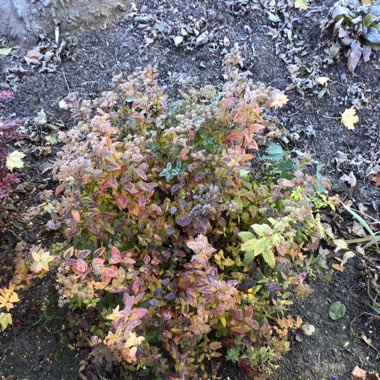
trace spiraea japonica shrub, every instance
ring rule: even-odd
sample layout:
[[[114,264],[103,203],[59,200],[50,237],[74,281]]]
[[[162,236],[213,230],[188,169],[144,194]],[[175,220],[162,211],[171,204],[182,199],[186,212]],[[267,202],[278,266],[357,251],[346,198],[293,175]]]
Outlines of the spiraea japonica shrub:
[[[256,84],[233,68],[234,55],[227,56],[229,80],[220,92],[212,86],[184,90],[182,100],[175,101],[168,98],[158,83],[156,70],[150,67],[127,79],[115,78],[114,89],[93,102],[68,100],[77,123],[73,129],[59,136],[65,144],[54,167],[54,174],[59,183],[55,199],[50,200],[52,219],[48,225],[53,229],[62,228],[66,237],[65,250],[61,245],[50,254],[35,256],[34,273],[43,274],[55,254],[61,255],[56,273],[61,306],[67,304],[79,314],[91,309],[92,328],[86,331],[92,350],[87,361],[105,365],[116,364],[127,372],[142,371],[156,378],[184,379],[203,378],[206,361],[223,356],[243,368],[249,376],[259,378],[271,372],[282,354],[289,349],[288,331],[300,327],[301,320],[283,314],[290,302],[291,291],[305,280],[304,262],[309,241],[326,238],[326,233],[316,209],[328,202],[317,191],[317,181],[304,173],[305,159],[301,156],[293,159],[289,156],[262,161],[263,171],[251,167],[251,160],[258,147],[257,142],[273,128],[266,116],[267,112],[283,105],[288,99],[280,91]]]

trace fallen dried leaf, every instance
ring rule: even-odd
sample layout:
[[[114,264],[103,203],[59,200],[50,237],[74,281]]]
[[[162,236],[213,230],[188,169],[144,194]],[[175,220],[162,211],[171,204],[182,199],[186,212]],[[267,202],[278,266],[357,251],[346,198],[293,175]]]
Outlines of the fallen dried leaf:
[[[378,172],[373,178],[372,176],[372,180],[375,184],[375,186],[379,186],[380,188],[380,172]]]
[[[352,230],[352,232],[356,235],[360,237],[364,237],[366,236],[366,232],[364,230],[363,226],[361,224],[354,220]]]
[[[25,154],[17,150],[8,155],[8,156],[6,160],[6,168],[7,166],[8,170],[13,171],[14,168],[22,168],[24,165],[23,159],[25,156]]]
[[[24,58],[28,65],[29,64],[33,64],[38,65],[44,56],[40,52],[40,48],[37,48],[30,50]]]
[[[365,380],[380,380],[380,374],[375,372],[368,372],[367,375],[367,379]]]
[[[352,372],[352,380],[365,380],[366,378],[366,371],[357,366],[356,366]]]
[[[342,265],[338,264],[332,264],[332,268],[341,272],[345,271],[344,270],[344,267]]]
[[[353,74],[363,54],[364,50],[362,46],[358,41],[354,41],[351,45],[351,49],[349,54],[348,63],[348,68]]]
[[[349,175],[345,174],[339,178],[341,179],[339,180],[347,182],[352,188],[356,186],[357,182],[357,180],[352,171],[351,171]]]
[[[354,124],[358,123],[359,122],[359,118],[356,114],[356,110],[353,108],[349,108],[351,109],[346,109],[342,115],[341,120],[342,124],[348,129],[350,130],[354,130]]]

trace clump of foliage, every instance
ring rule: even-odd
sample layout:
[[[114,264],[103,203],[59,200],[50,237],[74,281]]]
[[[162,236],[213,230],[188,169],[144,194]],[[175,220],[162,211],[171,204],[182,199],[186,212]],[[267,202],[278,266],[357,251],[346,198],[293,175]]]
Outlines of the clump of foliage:
[[[39,276],[54,264],[54,255],[60,255],[57,278],[61,306],[68,304],[71,309],[90,309],[92,317],[89,340],[93,348],[90,358],[97,363],[117,363],[130,371],[150,371],[156,377],[175,379],[200,378],[205,371],[205,361],[222,356],[243,368],[248,375],[258,378],[272,371],[281,355],[289,349],[288,331],[300,327],[301,319],[284,315],[293,288],[303,284],[306,274],[303,266],[309,241],[317,242],[328,236],[319,216],[315,211],[329,203],[325,195],[317,191],[318,181],[306,174],[307,157],[286,152],[273,144],[259,165],[266,169],[255,176],[251,169],[252,151],[258,149],[257,140],[271,126],[264,114],[281,106],[288,100],[281,91],[256,85],[233,68],[240,61],[232,54],[227,57],[227,71],[230,78],[221,91],[211,86],[188,90],[179,101],[170,101],[158,84],[156,69],[148,68],[124,81],[120,76],[114,79],[115,89],[92,102],[69,99],[78,125],[58,138],[66,143],[54,168],[55,177],[61,182],[56,190],[57,199],[50,199],[52,219],[48,225],[55,230],[63,226],[67,240],[65,250],[60,244],[51,254],[44,251],[34,252],[34,272]]]
[[[9,195],[11,191],[13,186],[19,182],[19,178],[17,173],[11,173],[6,166],[7,154],[7,145],[23,137],[23,135],[18,130],[21,124],[21,120],[12,120],[5,118],[0,118],[0,203],[6,199]],[[13,99],[13,94],[11,90],[7,91],[0,92],[0,107],[4,107],[3,102],[10,99]]]
[[[14,303],[19,302],[18,294],[15,291],[15,284],[10,284],[8,288],[0,288],[0,327],[3,332],[8,326],[12,324],[12,315],[8,312],[14,307]],[[1,309],[5,309],[4,311]]]
[[[364,62],[368,62],[373,51],[380,51],[380,5],[367,6],[363,6],[359,0],[339,0],[333,7],[329,15],[327,26],[333,25],[333,32],[336,37],[344,47],[348,47],[348,67],[351,72],[354,72],[360,60],[363,59]]]

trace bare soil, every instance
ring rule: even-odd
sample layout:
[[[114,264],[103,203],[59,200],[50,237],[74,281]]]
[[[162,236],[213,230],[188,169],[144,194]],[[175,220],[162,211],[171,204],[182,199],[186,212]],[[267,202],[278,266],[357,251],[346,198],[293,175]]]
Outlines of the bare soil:
[[[0,112],[7,115],[14,113],[19,117],[33,117],[43,108],[51,120],[64,122],[64,128],[70,128],[72,122],[57,104],[70,92],[76,91],[84,98],[93,98],[108,89],[113,75],[121,73],[127,74],[149,64],[158,64],[162,83],[174,97],[188,75],[194,83],[222,85],[222,56],[235,44],[239,44],[246,59],[243,67],[255,80],[287,91],[290,101],[279,114],[279,125],[283,130],[283,137],[279,140],[284,147],[308,151],[317,160],[325,165],[322,172],[332,183],[332,192],[367,207],[372,216],[379,217],[380,191],[371,180],[371,170],[380,165],[379,90],[379,54],[368,63],[360,65],[355,75],[348,72],[344,56],[332,65],[320,65],[320,74],[331,79],[327,92],[319,99],[320,86],[290,90],[294,82],[281,55],[281,46],[267,34],[274,25],[268,19],[267,10],[255,6],[256,2],[234,2],[230,1],[140,0],[132,11],[117,20],[116,26],[103,30],[80,31],[62,36],[68,44],[54,73],[45,73],[26,65],[22,58],[33,45],[15,49],[13,56],[0,58],[0,87],[10,85],[15,91],[16,100]],[[309,280],[315,292],[309,299],[296,302],[292,311],[317,328],[315,335],[298,341],[292,336],[292,349],[280,363],[279,369],[272,376],[271,380],[316,379],[350,379],[350,374],[356,365],[368,370],[380,371],[380,325],[365,313],[373,313],[369,303],[362,264],[355,258],[343,273],[336,272]],[[15,326],[0,335],[0,376],[12,376],[16,379],[77,379],[82,350],[70,350],[70,334],[62,312],[55,309],[54,288],[50,280],[46,279],[26,291],[16,311]],[[29,158],[23,179],[31,188],[17,190],[13,204],[9,204],[10,222],[1,236],[0,256],[2,280],[6,279],[6,269],[12,266],[12,250],[16,242],[23,240],[32,245],[53,237],[46,232],[44,218],[36,218],[32,223],[23,221],[23,210],[38,203],[37,194],[45,189],[54,188],[47,169],[54,156],[55,148],[46,157],[34,152]],[[291,15],[298,41],[307,48],[303,59],[312,63],[322,56],[330,35],[320,31],[319,24],[333,2],[315,0],[307,13],[295,11]],[[353,132],[346,129],[340,123],[341,112],[354,105],[359,109],[360,123]],[[347,306],[347,313],[342,320],[332,321],[327,314],[330,303],[339,300]],[[223,363],[220,369],[220,379],[244,379],[243,373],[229,363]],[[187,26],[198,33],[188,33],[180,45],[176,47],[173,39]],[[339,179],[352,171],[358,184],[353,188]],[[353,222],[346,214],[344,219],[335,225],[336,230],[344,229]],[[104,372],[100,369],[88,379],[100,379]],[[363,335],[372,341],[372,348],[362,339]],[[290,55],[291,45],[282,51]],[[202,32],[208,37],[200,40]]]

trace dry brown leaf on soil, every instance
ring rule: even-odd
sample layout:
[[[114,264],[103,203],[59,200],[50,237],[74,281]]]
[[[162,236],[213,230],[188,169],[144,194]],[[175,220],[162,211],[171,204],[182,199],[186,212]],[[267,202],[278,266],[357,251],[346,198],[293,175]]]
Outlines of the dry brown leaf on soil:
[[[379,186],[380,188],[380,172],[378,172],[373,178],[372,176],[372,180],[375,184],[375,186]]]
[[[355,70],[362,56],[363,56],[364,50],[363,46],[357,41],[353,41],[352,45],[351,43],[351,48],[349,52],[348,63],[348,68],[353,74]]]
[[[352,380],[380,380],[380,377],[378,373],[374,372],[367,372],[359,367],[357,365],[352,372],[351,377]]]
[[[348,174],[350,175],[345,174],[339,178],[341,179],[339,180],[347,182],[352,188],[356,186],[357,182],[357,180],[352,171]]]
[[[29,64],[33,64],[38,65],[42,59],[43,58],[43,54],[40,53],[40,49],[39,48],[35,48],[35,49],[30,50],[24,58],[28,65]]]
[[[345,271],[344,270],[344,266],[343,266],[339,264],[332,264],[332,268],[341,272]]]
[[[365,380],[366,378],[366,371],[357,366],[356,366],[352,372],[352,380]]]
[[[341,119],[341,123],[348,129],[350,130],[354,130],[355,128],[355,126],[353,126],[359,122],[359,118],[356,114],[356,110],[353,108],[349,108],[351,109],[346,109],[342,115]]]
[[[364,237],[367,236],[366,232],[364,230],[363,226],[359,223],[356,221],[354,221],[351,230],[354,234],[360,237]]]

